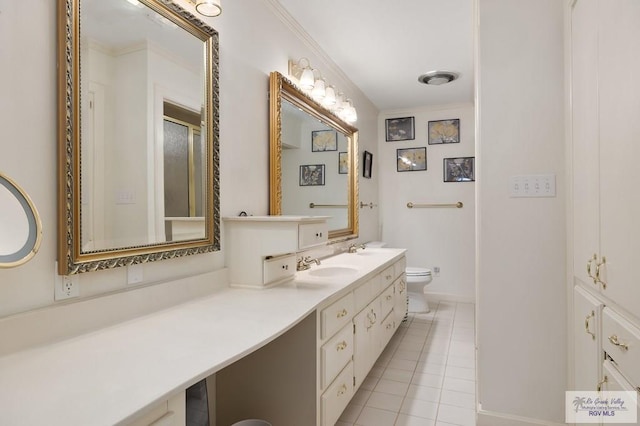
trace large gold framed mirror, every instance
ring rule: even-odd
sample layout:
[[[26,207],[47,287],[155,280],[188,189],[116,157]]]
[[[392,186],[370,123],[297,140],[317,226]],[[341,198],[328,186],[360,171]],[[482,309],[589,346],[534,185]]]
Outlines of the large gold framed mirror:
[[[218,35],[216,31],[170,0],[58,0],[59,203],[59,273],[64,275],[106,269],[219,250],[218,95]]]
[[[289,80],[277,71],[270,74],[270,215],[328,216],[329,239],[335,241],[350,239],[358,236],[358,136],[358,130],[336,116],[298,88]]]

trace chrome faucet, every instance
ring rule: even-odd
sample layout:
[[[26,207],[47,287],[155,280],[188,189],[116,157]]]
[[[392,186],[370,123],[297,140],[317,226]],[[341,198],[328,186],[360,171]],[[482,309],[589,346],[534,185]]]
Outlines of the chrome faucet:
[[[363,250],[366,248],[364,244],[359,245],[353,244],[351,244],[348,249],[348,253],[356,253],[357,251],[357,249],[362,248]]]
[[[301,271],[310,269],[311,264],[314,263],[317,265],[321,264],[320,260],[316,258],[313,259],[309,256],[305,256],[307,257],[302,257],[297,259],[297,271]]]

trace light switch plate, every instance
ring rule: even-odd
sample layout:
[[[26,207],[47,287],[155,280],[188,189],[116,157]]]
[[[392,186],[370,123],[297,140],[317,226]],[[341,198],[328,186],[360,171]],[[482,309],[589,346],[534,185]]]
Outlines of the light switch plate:
[[[510,177],[509,186],[509,196],[513,198],[522,197],[556,197],[556,176],[552,174],[548,175],[522,175]]]

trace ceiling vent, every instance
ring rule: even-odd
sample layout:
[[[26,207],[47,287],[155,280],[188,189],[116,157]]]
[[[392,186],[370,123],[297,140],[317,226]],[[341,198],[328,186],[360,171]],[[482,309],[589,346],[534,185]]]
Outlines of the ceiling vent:
[[[459,73],[448,71],[431,71],[418,77],[418,81],[425,84],[430,85],[440,85],[449,83],[459,78]]]

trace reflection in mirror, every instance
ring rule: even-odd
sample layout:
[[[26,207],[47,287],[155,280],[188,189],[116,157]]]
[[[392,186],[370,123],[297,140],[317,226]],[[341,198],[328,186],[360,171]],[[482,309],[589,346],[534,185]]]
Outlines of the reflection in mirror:
[[[288,101],[282,101],[282,130],[281,134],[282,152],[282,213],[289,215],[314,215],[329,216],[327,222],[330,230],[343,229],[348,228],[348,155],[347,139],[343,133],[338,132],[328,125],[295,107]],[[304,173],[311,170],[322,171],[322,179],[308,179]],[[314,167],[321,164],[322,168]],[[340,162],[342,156],[342,169]]]
[[[335,240],[341,238],[347,239],[357,237],[358,232],[357,185],[357,129],[338,118],[301,91],[279,73],[271,73],[270,127],[270,215],[280,215],[329,216],[329,238]]]
[[[27,194],[10,178],[0,173],[0,205],[2,209],[0,224],[0,268],[6,268],[15,267],[25,263],[33,257],[39,249],[42,233],[41,221],[38,212]]]
[[[60,195],[60,274],[66,274],[107,268],[217,250],[219,238],[218,222],[217,135],[217,32],[169,0],[58,0],[61,28],[59,61],[66,67],[59,83],[61,110],[60,160],[61,164]]]

